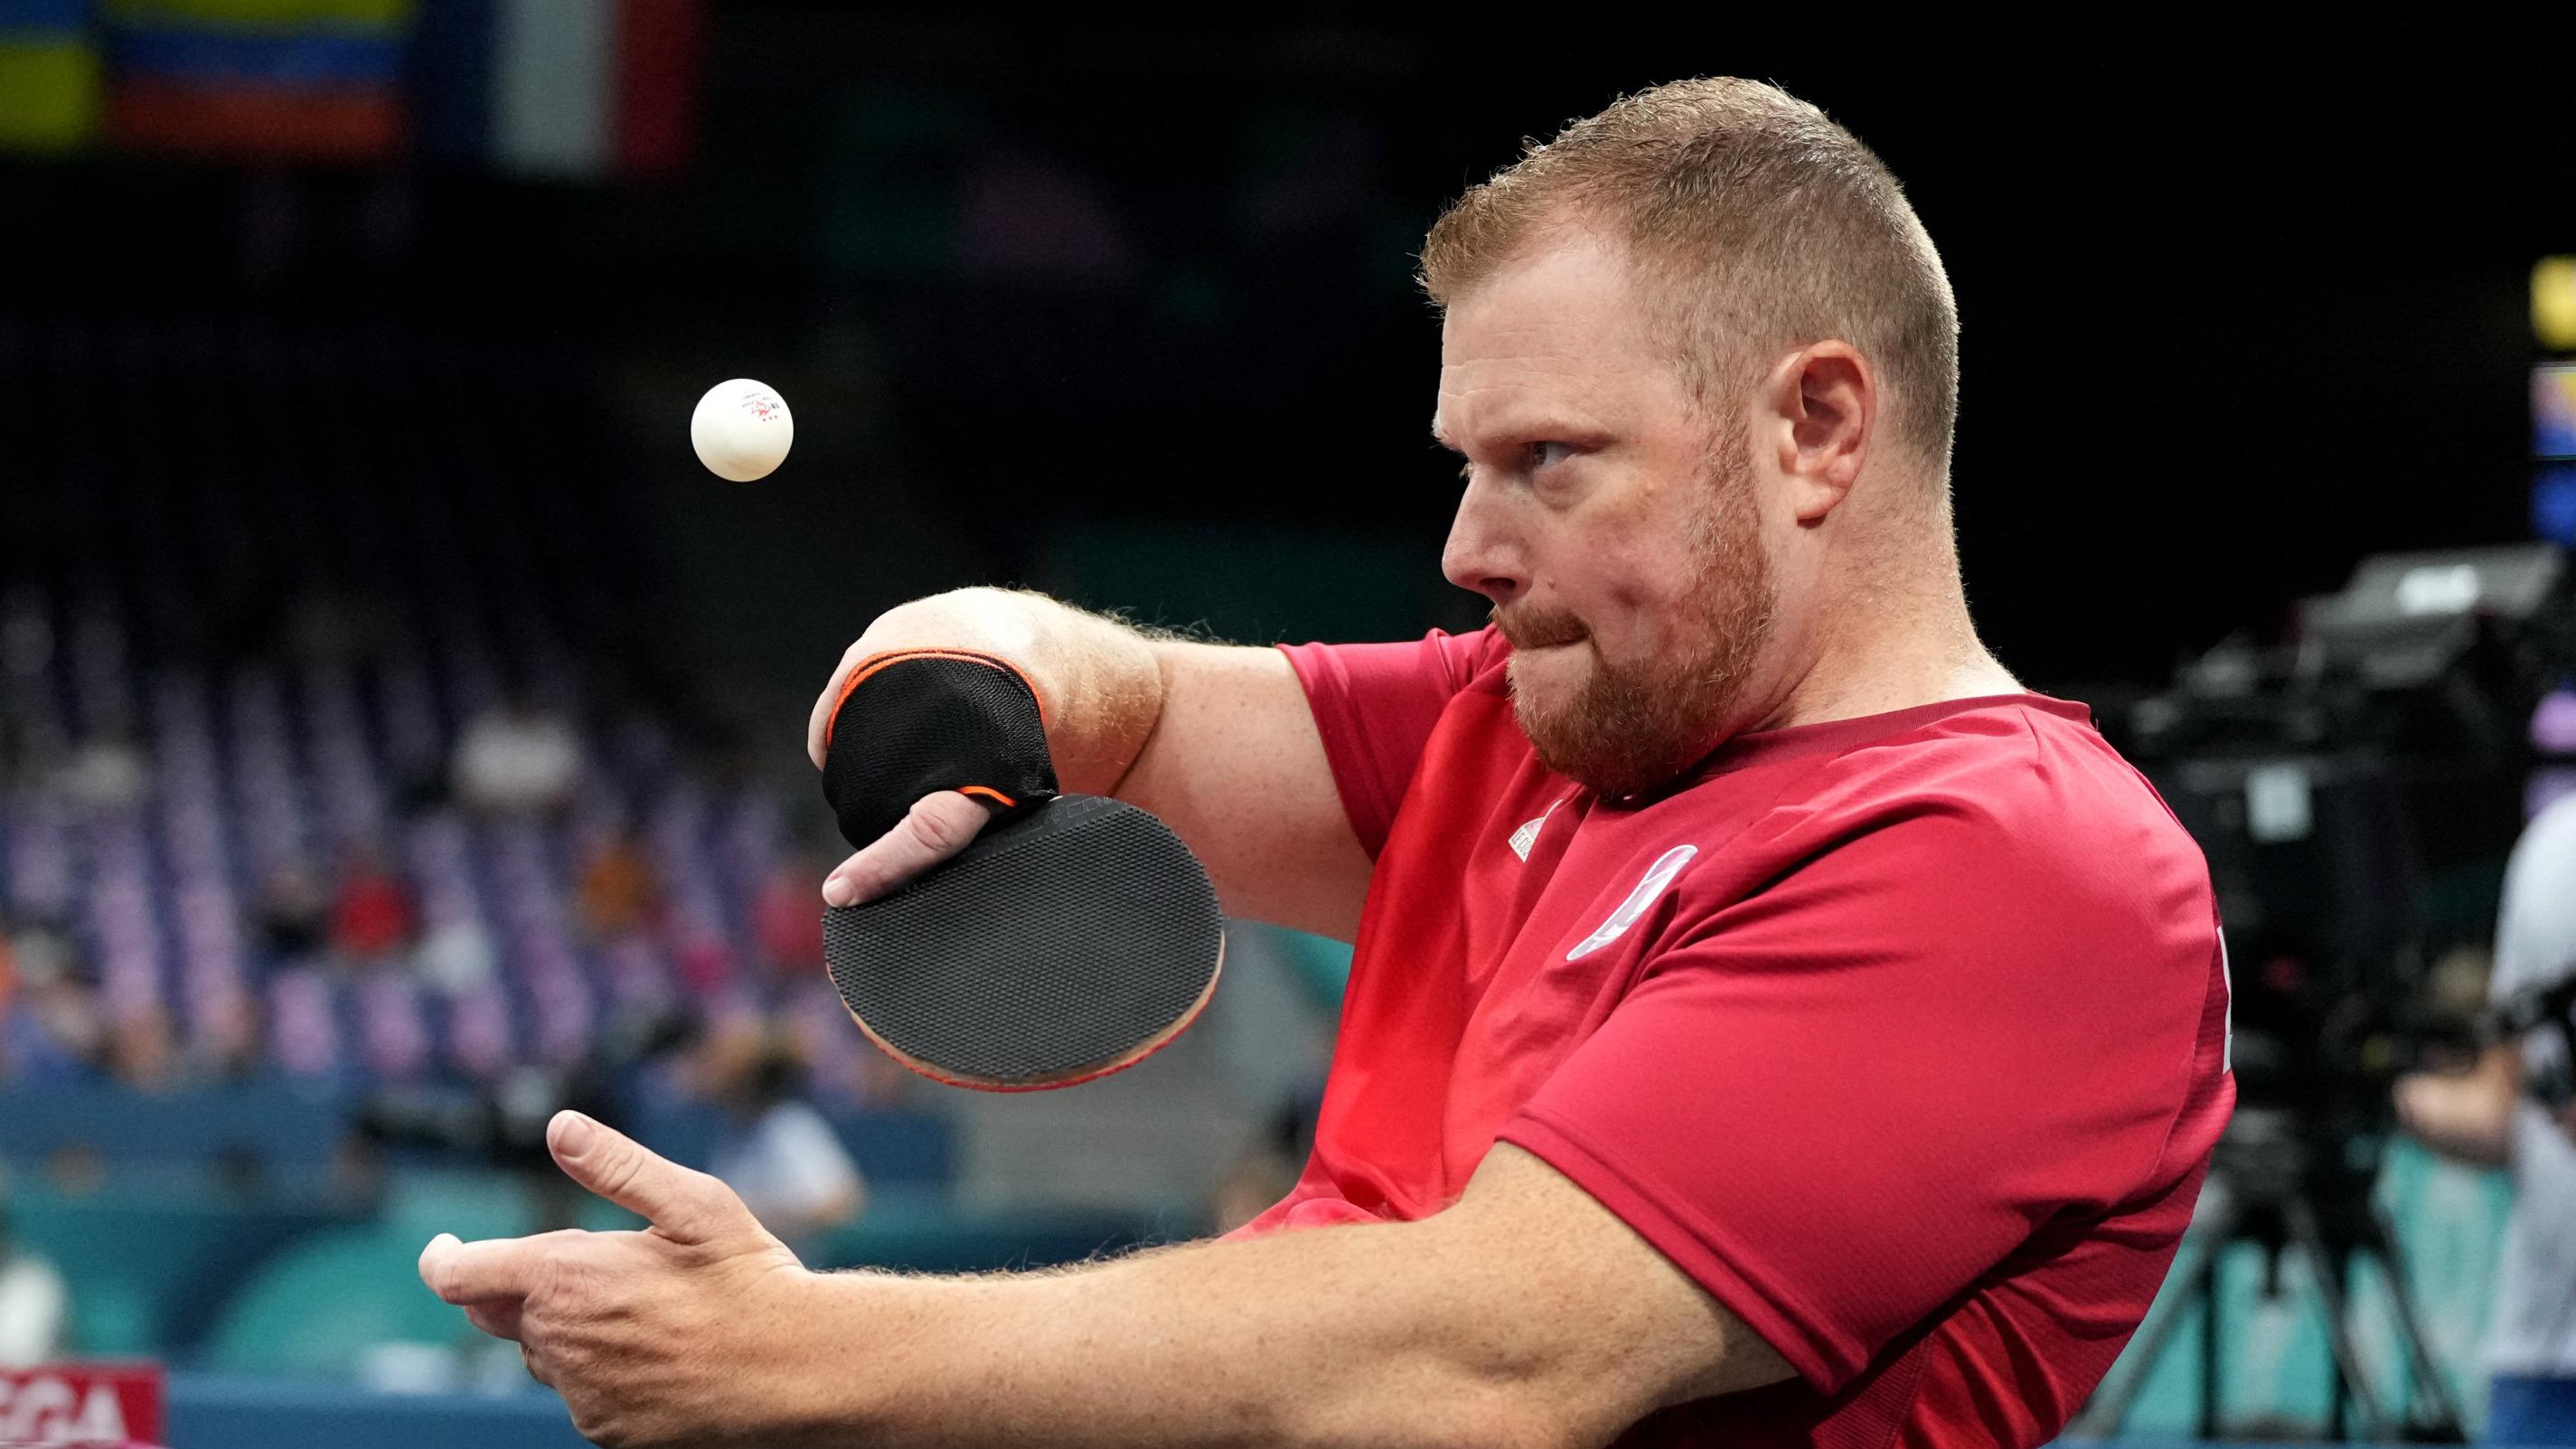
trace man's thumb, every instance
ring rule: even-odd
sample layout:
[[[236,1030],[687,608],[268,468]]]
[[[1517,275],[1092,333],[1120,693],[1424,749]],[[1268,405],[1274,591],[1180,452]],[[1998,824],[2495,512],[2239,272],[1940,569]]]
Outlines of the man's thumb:
[[[720,1180],[663,1159],[632,1139],[576,1111],[563,1110],[551,1119],[546,1133],[550,1151],[564,1172],[587,1190],[647,1219],[665,1236],[680,1242],[703,1243],[745,1226],[755,1226],[738,1196]]]

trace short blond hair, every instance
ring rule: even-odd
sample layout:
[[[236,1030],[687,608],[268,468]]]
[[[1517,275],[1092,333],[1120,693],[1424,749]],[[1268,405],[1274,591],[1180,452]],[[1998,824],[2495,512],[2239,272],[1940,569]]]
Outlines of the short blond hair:
[[[1431,228],[1422,251],[1420,281],[1444,310],[1535,245],[1592,228],[1626,244],[1632,261],[1673,296],[1660,320],[1698,397],[1712,399],[1753,383],[1756,371],[1789,350],[1831,337],[1846,341],[1871,359],[1888,400],[1882,418],[1892,441],[1920,455],[1944,481],[1957,409],[1957,311],[1942,261],[1892,173],[1864,144],[1818,109],[1767,83],[1720,77],[1675,82],[1630,95],[1527,150],[1520,160],[1465,193]]]

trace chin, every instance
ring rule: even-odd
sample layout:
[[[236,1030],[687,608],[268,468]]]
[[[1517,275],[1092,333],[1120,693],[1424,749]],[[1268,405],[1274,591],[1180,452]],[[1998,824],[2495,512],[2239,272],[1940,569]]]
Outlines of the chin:
[[[1554,718],[1578,707],[1595,672],[1588,649],[1578,646],[1556,646],[1540,651],[1516,651],[1507,663],[1506,675],[1516,707],[1524,717]]]
[[[1610,669],[1588,648],[1543,651],[1535,656],[1514,655],[1509,673],[1516,719],[1546,767],[1605,796],[1636,794],[1666,783],[1713,747],[1724,701],[1705,690],[1683,691],[1675,678]]]

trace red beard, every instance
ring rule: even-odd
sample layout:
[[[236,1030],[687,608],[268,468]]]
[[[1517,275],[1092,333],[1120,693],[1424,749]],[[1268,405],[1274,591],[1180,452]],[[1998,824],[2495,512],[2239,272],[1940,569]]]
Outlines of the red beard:
[[[1696,583],[1682,602],[1681,638],[1672,656],[1615,665],[1602,658],[1581,619],[1567,610],[1495,609],[1492,620],[1516,649],[1581,643],[1593,656],[1590,674],[1569,698],[1537,704],[1518,687],[1518,659],[1510,665],[1516,718],[1544,764],[1606,796],[1636,793],[1667,781],[1721,743],[1719,733],[1735,714],[1771,635],[1776,609],[1769,562],[1761,543],[1746,439],[1739,427],[1712,448],[1713,465],[1685,525],[1696,561]]]

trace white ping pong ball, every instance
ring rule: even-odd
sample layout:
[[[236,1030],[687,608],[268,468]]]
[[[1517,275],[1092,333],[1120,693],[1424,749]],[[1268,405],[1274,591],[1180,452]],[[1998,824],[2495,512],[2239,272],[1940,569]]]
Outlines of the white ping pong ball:
[[[753,379],[732,379],[709,390],[698,403],[691,418],[690,437],[697,456],[710,471],[729,481],[746,482],[763,478],[775,470],[788,454],[794,435],[793,415],[776,391]]]

